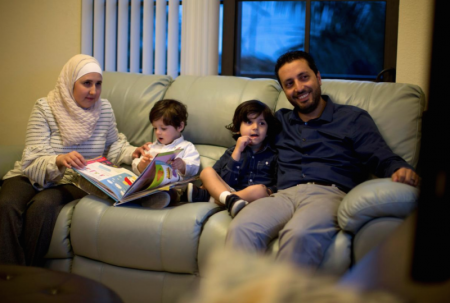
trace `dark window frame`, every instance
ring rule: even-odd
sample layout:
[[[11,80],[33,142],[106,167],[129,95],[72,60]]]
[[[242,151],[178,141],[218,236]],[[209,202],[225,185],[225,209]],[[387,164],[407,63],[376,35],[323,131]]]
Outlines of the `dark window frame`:
[[[235,52],[240,42],[239,32],[240,16],[237,15],[237,7],[239,2],[262,1],[266,0],[227,0],[223,2],[223,32],[222,55],[222,75],[228,75],[233,76],[237,75],[236,70],[239,70],[239,55]],[[397,61],[397,47],[398,31],[399,9],[399,0],[350,0],[361,2],[382,1],[386,3],[385,37],[383,70],[393,70],[394,74],[394,83],[395,81],[395,73]],[[305,51],[309,51],[310,44],[309,40],[310,30],[311,6],[311,1],[331,1],[329,0],[298,0],[306,3],[305,30]],[[267,75],[250,74],[252,75],[241,74],[238,76],[257,78],[267,78]],[[331,0],[334,1],[350,1],[348,0]],[[293,1],[291,0],[277,0],[280,1]],[[343,77],[340,79],[353,79]],[[272,78],[276,78],[274,74]]]

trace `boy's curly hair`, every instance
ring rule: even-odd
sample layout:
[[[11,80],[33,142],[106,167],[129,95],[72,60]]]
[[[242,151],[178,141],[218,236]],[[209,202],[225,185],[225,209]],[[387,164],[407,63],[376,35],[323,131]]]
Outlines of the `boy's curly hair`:
[[[188,114],[186,105],[178,101],[170,99],[166,99],[157,101],[151,110],[149,114],[149,119],[151,123],[162,118],[165,125],[170,125],[176,128],[180,127],[182,122],[184,122],[184,126],[183,131],[187,124]]]
[[[281,130],[281,125],[277,118],[274,115],[272,110],[264,103],[260,101],[256,100],[250,100],[242,103],[236,108],[233,118],[232,123],[226,126],[225,127],[232,132],[232,137],[236,140],[241,136],[239,133],[242,122],[248,122],[249,120],[248,115],[254,115],[258,116],[262,113],[268,125],[267,135],[265,140],[272,141],[275,137]]]

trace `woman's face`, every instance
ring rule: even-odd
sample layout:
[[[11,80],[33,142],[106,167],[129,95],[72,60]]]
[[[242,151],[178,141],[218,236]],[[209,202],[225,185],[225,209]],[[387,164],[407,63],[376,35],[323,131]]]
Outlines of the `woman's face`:
[[[102,79],[102,75],[96,72],[92,72],[85,75],[79,78],[75,83],[73,89],[73,95],[76,102],[79,106],[85,109],[90,108],[99,99],[101,92]]]

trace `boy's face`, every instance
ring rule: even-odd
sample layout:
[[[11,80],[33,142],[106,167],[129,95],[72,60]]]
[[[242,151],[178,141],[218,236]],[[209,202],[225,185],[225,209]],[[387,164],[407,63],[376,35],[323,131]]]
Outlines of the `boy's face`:
[[[240,135],[249,137],[251,141],[248,145],[254,150],[258,150],[261,146],[263,142],[267,135],[268,125],[262,113],[260,115],[252,114],[247,115],[248,121],[243,121],[240,126]]]
[[[183,130],[184,126],[184,122],[181,122],[181,123],[180,127],[175,128],[174,126],[170,125],[165,125],[162,118],[159,119],[152,122],[152,126],[153,126],[156,138],[160,143],[165,145],[170,144],[176,139],[181,137],[181,131]]]

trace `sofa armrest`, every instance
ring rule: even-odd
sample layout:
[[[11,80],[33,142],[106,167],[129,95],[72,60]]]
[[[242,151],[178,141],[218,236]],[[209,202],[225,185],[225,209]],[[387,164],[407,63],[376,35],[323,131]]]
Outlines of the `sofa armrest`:
[[[71,229],[71,240],[74,254],[105,263],[117,266],[136,269],[194,274],[198,272],[197,260],[199,239],[205,223],[212,215],[221,209],[211,203],[189,203],[179,206],[156,210],[144,208],[137,204],[130,203],[119,207],[112,207],[112,200],[104,200],[90,194],[79,201],[74,211]]]
[[[0,181],[6,173],[14,167],[14,165],[15,161],[19,161],[21,158],[24,147],[23,145],[0,145]]]
[[[202,275],[206,264],[211,256],[213,254],[218,250],[223,250],[225,247],[225,241],[228,229],[232,219],[227,210],[223,210],[211,216],[205,224],[203,230],[199,243],[198,258],[198,263],[199,271],[200,275]]]
[[[48,252],[45,257],[48,259],[60,259],[69,258],[73,257],[72,249],[70,241],[70,230],[72,219],[73,212],[75,207],[79,200],[74,200],[63,207],[57,218],[53,232],[51,241]]]
[[[355,234],[363,225],[374,218],[385,217],[405,218],[409,214],[416,208],[419,194],[419,189],[406,184],[392,182],[390,178],[383,178],[381,179],[375,179],[363,182],[354,188],[344,197],[338,210],[338,221],[342,230]]]

